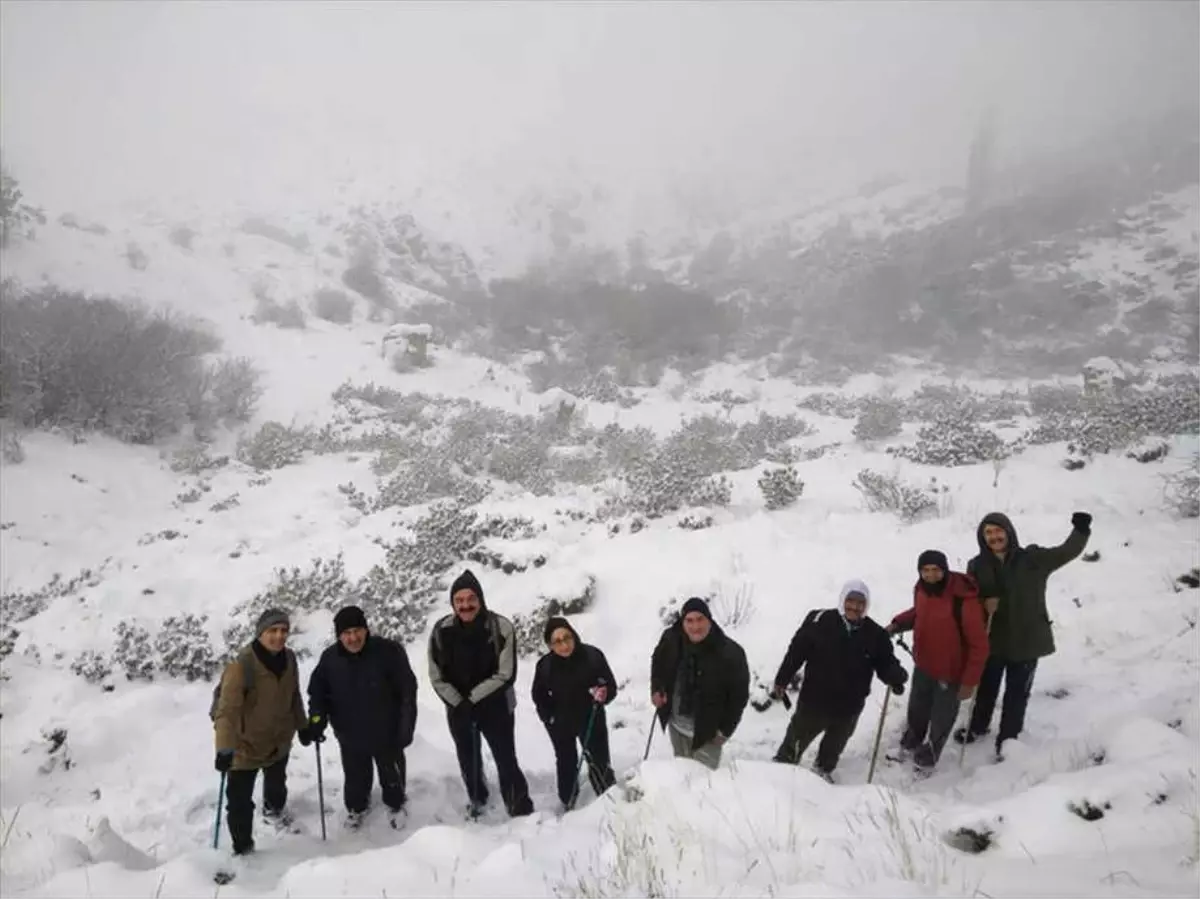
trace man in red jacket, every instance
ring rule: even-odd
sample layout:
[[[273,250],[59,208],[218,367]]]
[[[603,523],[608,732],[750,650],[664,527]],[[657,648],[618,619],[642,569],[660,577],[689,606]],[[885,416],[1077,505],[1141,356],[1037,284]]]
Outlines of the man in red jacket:
[[[887,629],[892,635],[914,629],[914,669],[907,713],[907,727],[901,742],[901,749],[911,752],[918,771],[928,774],[934,768],[953,729],[961,702],[970,699],[979,683],[989,650],[983,607],[974,581],[969,576],[949,570],[945,553],[929,549],[920,555],[918,565],[920,577],[914,588],[914,606],[894,617]]]

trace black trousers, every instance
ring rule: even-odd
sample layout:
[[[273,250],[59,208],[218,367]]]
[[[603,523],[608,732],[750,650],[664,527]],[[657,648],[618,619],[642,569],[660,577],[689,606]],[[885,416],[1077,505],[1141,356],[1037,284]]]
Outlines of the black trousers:
[[[831,773],[836,767],[845,747],[856,728],[861,711],[850,715],[832,715],[805,704],[799,703],[789,723],[784,739],[775,756],[776,761],[798,764],[803,754],[816,737],[823,734],[817,753],[816,767],[826,773]]]
[[[573,805],[578,793],[579,745],[583,747],[584,759],[588,769],[588,781],[598,797],[617,782],[611,764],[605,709],[601,706],[596,706],[590,736],[587,732],[587,722],[586,718],[576,726],[560,727],[547,726],[556,756],[556,776],[558,797],[565,807]]]
[[[255,807],[253,800],[254,786],[259,773],[258,769],[228,771],[226,779],[227,824],[234,853],[246,852],[254,848],[253,831],[253,815]],[[263,768],[262,800],[265,814],[274,815],[282,813],[287,801],[286,768],[288,758],[286,754],[281,760]]]
[[[906,749],[916,750],[924,745],[928,747],[924,760],[931,765],[936,764],[953,729],[961,703],[958,697],[959,685],[952,683],[943,684],[935,680],[919,668],[914,668],[907,711],[907,727],[900,744]]]
[[[372,752],[371,750],[340,743],[341,761],[344,777],[344,787],[343,796],[346,809],[352,813],[363,813],[368,807],[373,786],[374,774],[377,769],[384,803],[391,811],[398,811],[404,806],[406,799],[406,761],[403,750],[398,748]]]
[[[510,815],[522,815],[531,813],[533,809],[527,781],[518,763],[515,747],[515,717],[508,709],[504,697],[496,697],[481,706],[476,706],[469,717],[455,715],[451,709],[447,711],[449,726],[455,745],[462,778],[472,804],[482,805],[487,802],[489,792],[482,764],[482,751],[481,738],[486,739],[496,765],[503,801]]]
[[[1000,690],[1001,680],[1005,682],[999,729],[996,740],[997,746],[1007,739],[1018,737],[1023,730],[1028,701],[1030,697],[1037,666],[1037,660],[1014,662],[991,656],[987,661],[978,690],[974,708],[969,727],[976,736],[989,730]]]

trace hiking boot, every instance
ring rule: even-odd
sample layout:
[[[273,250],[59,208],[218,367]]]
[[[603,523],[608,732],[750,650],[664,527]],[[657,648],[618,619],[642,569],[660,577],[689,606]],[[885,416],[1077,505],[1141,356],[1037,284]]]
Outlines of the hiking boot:
[[[899,746],[903,752],[911,753],[917,749],[922,745],[921,741],[916,739],[907,729],[902,736]]]
[[[926,743],[917,748],[913,754],[913,763],[919,769],[930,771],[936,766],[937,762],[934,752],[930,744]]]
[[[255,852],[255,844],[252,839],[249,843],[236,845],[232,848],[232,855],[242,857],[250,855]]]
[[[834,784],[835,782],[832,775],[832,772],[819,767],[814,767],[813,772],[829,784]]]
[[[990,732],[990,728],[980,731],[970,730],[964,727],[959,727],[954,733],[953,737],[956,743],[961,744],[971,744],[975,742],[980,738],[986,735]]]

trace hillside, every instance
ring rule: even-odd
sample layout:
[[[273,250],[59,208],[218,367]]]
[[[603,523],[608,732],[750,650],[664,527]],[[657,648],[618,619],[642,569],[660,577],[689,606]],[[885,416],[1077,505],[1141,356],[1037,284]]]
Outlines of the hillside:
[[[1152,155],[1124,157],[1130,175],[1081,208],[1041,188],[1018,189],[967,215],[961,194],[881,181],[861,194],[694,220],[626,244],[636,204],[602,192],[518,190],[512,231],[469,234],[432,210],[471,208],[462,196],[352,200],[291,209],[90,217],[61,208],[4,251],[5,320],[44,324],[40,309],[88,310],[83,294],[165,308],[204,364],[244,360],[262,394],[221,422],[191,404],[129,441],[145,410],[49,363],[70,358],[105,378],[130,361],[155,374],[153,331],[123,331],[120,353],[71,311],[61,313],[79,347],[19,328],[4,334],[4,463],[0,471],[0,559],[4,572],[0,649],[1,893],[14,896],[208,895],[223,852],[208,850],[217,798],[208,707],[213,675],[266,604],[288,605],[305,679],[342,603],[360,602],[375,629],[405,641],[421,682],[417,736],[409,755],[410,818],[399,833],[378,819],[357,834],[343,830],[338,748],[325,743],[323,769],[329,840],[320,839],[315,755],[293,748],[289,800],[304,832],[261,836],[261,853],[219,895],[983,895],[1195,895],[1200,857],[1197,537],[1197,181],[1164,172]],[[917,554],[936,545],[960,568],[974,552],[977,521],[995,508],[1011,514],[1027,543],[1058,544],[1077,509],[1094,513],[1093,560],[1071,563],[1049,581],[1058,652],[1039,667],[1025,736],[996,764],[983,747],[951,748],[929,781],[887,764],[864,786],[883,695],[876,687],[833,784],[770,762],[787,717],[764,693],[792,632],[808,609],[832,606],[845,579],[861,577],[873,587],[872,617],[883,622],[909,604]],[[521,636],[517,744],[538,812],[513,824],[497,809],[466,825],[452,745],[423,664],[428,626],[464,564],[480,573],[492,607],[514,618]],[[690,594],[711,597],[717,618],[746,649],[756,681],[754,699],[718,773],[671,761],[664,736],[649,737],[649,650],[672,609]],[[620,787],[560,818],[554,812],[552,752],[527,698],[543,620],[555,603],[568,604],[579,632],[606,652],[623,690],[609,717]],[[104,401],[86,410],[46,394],[49,383]],[[897,743],[904,713],[893,699],[884,721],[884,747]]]

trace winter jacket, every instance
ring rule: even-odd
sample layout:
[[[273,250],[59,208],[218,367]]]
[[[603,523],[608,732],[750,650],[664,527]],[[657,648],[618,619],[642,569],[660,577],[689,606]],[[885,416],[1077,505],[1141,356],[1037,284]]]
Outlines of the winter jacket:
[[[509,712],[516,706],[513,688],[517,673],[516,639],[513,625],[509,619],[489,611],[484,607],[470,625],[464,624],[454,613],[442,618],[434,626],[429,640],[428,657],[431,686],[448,707],[456,707],[466,698],[475,705],[491,705],[507,702]]]
[[[369,634],[359,653],[350,653],[338,642],[324,651],[309,680],[308,689],[310,715],[328,719],[340,743],[355,750],[376,753],[406,748],[412,741],[417,715],[417,682],[404,648],[393,640]]]
[[[746,656],[741,646],[725,634],[714,622],[706,639],[693,647],[696,652],[694,707],[695,730],[692,739],[693,745],[698,747],[708,744],[719,732],[727,738],[732,736],[738,725],[749,699],[749,671]],[[681,620],[664,631],[652,655],[651,672],[651,691],[667,695],[667,703],[657,711],[660,723],[665,730],[672,714],[675,687],[684,655],[684,643],[687,639]]]
[[[849,626],[842,614],[846,595],[852,587],[850,583],[843,588],[839,608],[812,612],[794,635],[774,680],[774,685],[787,686],[803,665],[806,669],[799,697],[801,703],[827,715],[847,717],[861,713],[870,690],[872,677],[877,676],[889,686],[906,684],[909,676],[896,658],[891,638],[883,627],[865,615],[854,627]]]
[[[968,563],[967,572],[977,580],[981,597],[1000,599],[993,617],[990,636],[991,652],[995,657],[1011,662],[1030,661],[1055,653],[1055,644],[1046,602],[1046,586],[1050,575],[1080,555],[1088,544],[1089,534],[1077,529],[1073,530],[1064,543],[1056,547],[1020,546],[1015,529],[1008,517],[1000,513],[991,513],[982,520],[976,532],[980,553]],[[983,530],[988,523],[1002,527],[1008,532],[1009,548],[1003,560],[997,559],[984,543]]]
[[[588,716],[594,704],[590,689],[597,686],[606,686],[607,695],[603,705],[609,705],[616,697],[617,685],[604,653],[596,647],[581,642],[574,630],[568,627],[576,637],[575,651],[568,657],[563,658],[550,651],[538,660],[535,670],[531,695],[539,717],[549,730],[567,733],[578,733],[585,727]]]
[[[299,677],[294,657],[286,652],[282,673],[278,675],[271,671],[260,656],[266,649],[255,650],[256,644],[250,644],[224,669],[214,718],[215,744],[217,752],[234,749],[233,770],[251,770],[265,767],[287,757],[295,733],[307,723],[299,686]],[[243,672],[244,660],[254,667],[253,687],[247,692]]]
[[[914,588],[914,606],[896,616],[891,623],[896,632],[914,630],[913,650],[915,666],[936,681],[971,687],[978,686],[989,652],[989,645],[984,612],[975,583],[969,576],[956,572],[947,572],[940,591],[934,592],[920,579]],[[961,603],[961,628],[955,614],[956,597]]]

